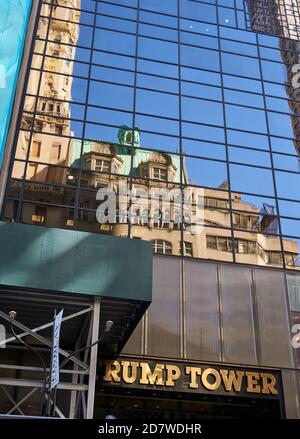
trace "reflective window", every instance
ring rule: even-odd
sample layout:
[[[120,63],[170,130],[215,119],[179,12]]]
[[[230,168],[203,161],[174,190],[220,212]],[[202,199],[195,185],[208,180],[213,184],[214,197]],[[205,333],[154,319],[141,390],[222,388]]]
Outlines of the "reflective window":
[[[174,43],[148,38],[140,37],[138,47],[139,52],[138,53],[141,58],[153,59],[155,60],[167,62],[174,63],[174,64],[178,62],[178,49],[176,44]]]
[[[223,109],[221,104],[205,100],[182,97],[182,118],[188,121],[218,125],[223,125]]]
[[[214,71],[219,71],[220,67],[218,52],[216,51],[183,45],[181,47],[181,61],[183,65],[202,69],[201,68]]]
[[[174,118],[178,118],[179,114],[179,109],[178,96],[169,94],[143,90],[138,89],[136,95],[136,110],[141,113],[151,114],[153,115],[170,117]]]
[[[120,53],[121,54],[134,55],[135,51],[135,47],[136,39],[134,35],[132,35],[101,29],[95,29],[94,38],[94,48],[100,50],[104,50],[110,52]]]
[[[207,4],[197,4],[197,2],[192,2],[189,0],[179,0],[180,8],[180,13],[183,18],[189,18],[210,23],[217,23],[217,17],[216,13],[217,11],[215,6]]]
[[[262,110],[258,110],[250,108],[230,105],[226,105],[226,109],[227,123],[229,128],[243,129],[249,131],[264,133],[267,133],[267,127],[265,119],[265,114]]]
[[[162,3],[155,0],[140,0],[140,5],[141,9],[143,9],[160,13],[164,13],[173,15],[177,15],[177,0],[166,0]]]
[[[261,194],[269,196],[274,196],[274,188],[272,172],[270,170],[257,168],[253,167],[230,164],[230,174],[232,189],[235,192],[249,192],[255,194]]]
[[[222,64],[223,72],[229,74],[234,74],[238,76],[243,76],[256,79],[260,78],[260,73],[259,62],[257,59],[244,56],[237,55],[225,53],[222,53]]]

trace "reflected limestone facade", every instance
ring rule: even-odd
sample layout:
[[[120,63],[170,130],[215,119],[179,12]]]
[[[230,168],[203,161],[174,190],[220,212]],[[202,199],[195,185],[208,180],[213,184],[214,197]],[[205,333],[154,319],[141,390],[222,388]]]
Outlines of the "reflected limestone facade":
[[[252,28],[254,31],[261,32],[273,35],[273,34],[295,40],[299,40],[300,32],[300,4],[299,0],[248,0]]]
[[[35,55],[32,64],[32,68],[28,84],[28,94],[24,106],[24,115],[22,121],[22,127],[27,132],[23,131],[19,138],[18,147],[19,158],[24,160],[27,158],[33,162],[28,165],[26,171],[26,179],[30,180],[51,181],[61,184],[65,183],[64,171],[48,165],[66,165],[70,142],[69,138],[72,134],[70,118],[71,114],[70,103],[72,99],[72,76],[76,51],[76,46],[79,34],[79,27],[77,23],[80,19],[80,0],[74,0],[73,2],[60,2],[71,7],[75,10],[57,7],[51,12],[52,22],[49,27],[47,17],[50,12],[50,4],[43,4],[41,14],[45,18],[41,20],[38,36],[35,45],[35,52],[41,55]],[[32,125],[39,131],[47,131],[49,135],[32,135],[28,132]],[[19,177],[25,174],[24,166],[20,164],[15,169],[15,175]],[[47,46],[46,57],[42,57],[46,38],[50,38],[52,43]],[[37,89],[39,85],[39,98],[37,98]],[[34,162],[37,161],[42,162],[38,165]],[[43,65],[44,73],[40,72]]]
[[[105,188],[111,189],[117,196],[120,184],[125,186],[126,190],[130,190],[129,180],[131,156],[130,149],[126,143],[117,145],[100,142],[84,142],[82,154],[83,165],[80,180],[81,187],[80,198],[80,209],[77,220],[79,230],[98,233],[108,233],[114,236],[127,237],[129,222],[131,237],[152,241],[155,253],[180,255],[182,251],[181,246],[181,232],[182,226],[187,232],[183,247],[185,256],[208,259],[232,261],[232,241],[230,231],[230,216],[228,195],[221,190],[228,187],[227,182],[223,182],[219,189],[205,189],[201,191],[196,187],[190,187],[192,200],[191,211],[195,213],[196,207],[200,202],[203,213],[197,232],[188,232],[189,225],[175,220],[179,217],[184,216],[182,212],[183,206],[170,199],[166,207],[160,190],[171,191],[178,188],[180,183],[180,164],[176,155],[173,155],[140,149],[137,141],[133,162],[133,174],[132,197],[137,196],[136,205],[143,210],[143,195],[139,195],[139,191],[147,190],[147,205],[136,220],[130,220],[130,197],[124,199],[123,216],[118,214],[112,223],[107,219],[103,225],[97,220],[96,213],[100,203],[97,199],[97,190]],[[282,265],[280,240],[278,236],[278,219],[272,206],[259,208],[244,201],[240,193],[232,193],[233,224],[236,229],[234,246],[238,262],[249,264],[272,266],[276,267]],[[56,174],[51,175],[51,166],[44,166],[41,171],[27,178],[25,189],[27,195],[30,199],[39,201],[41,196],[50,203],[73,205],[75,193],[73,187],[77,185],[78,168],[81,155],[81,142],[70,139],[63,164],[69,166],[68,170],[57,170]],[[285,239],[284,243],[285,253],[285,261],[288,267],[298,269],[298,242]],[[49,222],[46,206],[43,211],[28,209],[23,211],[25,222],[47,226]],[[67,211],[62,215],[58,208],[56,212],[52,210],[50,221],[60,227],[74,227],[73,211]],[[62,188],[44,185],[43,181],[71,186]],[[189,177],[184,166],[183,178],[185,186],[189,184]],[[12,195],[18,193],[18,184],[16,179]],[[48,150],[49,143],[44,143],[44,149]],[[154,208],[151,204],[152,194],[154,199]],[[117,212],[123,209],[117,204]],[[130,130],[126,132],[132,134]]]

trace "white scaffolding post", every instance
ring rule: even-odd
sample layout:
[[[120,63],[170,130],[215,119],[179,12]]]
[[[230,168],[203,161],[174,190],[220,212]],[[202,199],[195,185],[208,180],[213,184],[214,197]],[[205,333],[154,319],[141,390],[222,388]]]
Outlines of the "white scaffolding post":
[[[91,349],[90,357],[89,374],[88,394],[87,401],[87,406],[86,419],[93,419],[95,398],[95,390],[97,371],[97,362],[98,344],[95,344]],[[92,324],[92,338],[91,342],[94,343],[99,339],[100,314],[100,298],[96,297],[94,300],[93,323]]]

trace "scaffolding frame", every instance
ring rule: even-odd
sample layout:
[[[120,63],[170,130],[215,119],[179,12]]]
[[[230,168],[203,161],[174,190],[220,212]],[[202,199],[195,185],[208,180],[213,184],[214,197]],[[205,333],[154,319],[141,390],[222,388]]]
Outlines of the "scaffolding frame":
[[[75,418],[92,419],[94,412],[94,402],[97,371],[97,362],[98,344],[84,351],[83,360],[77,357],[71,357],[69,361],[72,363],[72,369],[63,369],[60,372],[62,378],[56,389],[69,393],[68,413],[64,412],[58,405],[53,393],[47,389],[46,397],[53,413],[60,418]],[[11,369],[35,373],[44,371],[39,367],[23,366],[4,363],[0,361],[0,389],[11,405],[11,407],[4,415],[18,414],[25,417],[25,414],[21,407],[35,393],[43,388],[44,384],[43,380],[16,378],[7,378],[1,377],[1,370],[10,370]],[[81,329],[74,346],[73,352],[79,349],[83,349],[99,339],[100,323],[100,315],[101,299],[98,297],[94,297],[92,303],[81,310],[63,317],[62,322],[70,321],[80,316],[85,316],[85,323]],[[52,321],[32,329],[15,319],[14,325],[23,331],[18,337],[23,338],[29,335],[37,342],[39,348],[44,347],[51,348],[51,341],[39,334],[43,330],[48,329],[53,327],[54,322]],[[10,387],[17,388],[27,388],[28,392],[17,402],[13,395],[9,390]],[[0,348],[17,340],[11,336],[0,342]],[[10,321],[9,315],[0,310],[0,318],[8,322]],[[60,355],[65,358],[72,353],[60,348]],[[71,382],[65,380],[65,375],[71,375]],[[46,373],[50,374],[50,369],[48,368]]]

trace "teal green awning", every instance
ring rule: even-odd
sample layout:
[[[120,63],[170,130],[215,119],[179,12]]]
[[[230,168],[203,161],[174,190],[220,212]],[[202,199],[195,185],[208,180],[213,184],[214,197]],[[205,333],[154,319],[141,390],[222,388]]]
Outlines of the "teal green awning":
[[[9,286],[68,293],[86,294],[96,296],[102,296],[145,301],[151,301],[152,285],[152,248],[150,242],[115,237],[99,234],[42,227],[13,223],[0,222],[0,284]]]
[[[59,308],[64,308],[66,315],[70,314],[73,308],[78,302],[93,303],[95,297],[101,297],[100,326],[102,334],[106,320],[112,320],[114,324],[109,347],[111,353],[117,355],[125,344],[151,302],[152,296],[152,246],[150,242],[114,237],[101,234],[82,232],[0,221],[0,310],[7,314],[14,309],[21,317],[23,323],[32,328],[46,323],[52,320],[56,302]],[[83,319],[76,319],[76,326],[65,335],[70,344],[84,323]]]

